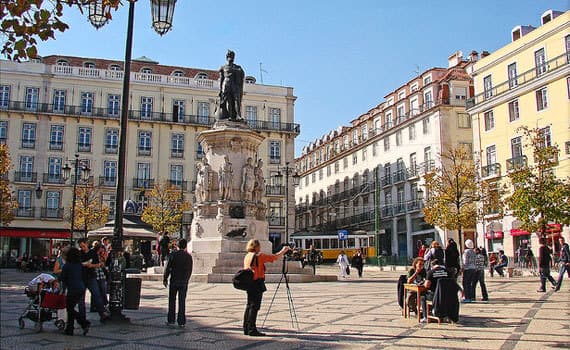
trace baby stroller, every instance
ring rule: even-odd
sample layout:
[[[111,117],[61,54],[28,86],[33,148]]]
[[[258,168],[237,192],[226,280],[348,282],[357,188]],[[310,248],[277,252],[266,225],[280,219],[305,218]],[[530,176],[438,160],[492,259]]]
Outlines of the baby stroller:
[[[65,321],[58,318],[57,310],[66,308],[65,295],[50,292],[49,290],[44,290],[39,293],[26,286],[25,293],[29,300],[28,305],[17,321],[21,330],[25,327],[25,323],[24,319],[26,318],[34,322],[38,332],[43,331],[43,322],[54,321],[55,326],[60,330],[64,330],[65,326]]]

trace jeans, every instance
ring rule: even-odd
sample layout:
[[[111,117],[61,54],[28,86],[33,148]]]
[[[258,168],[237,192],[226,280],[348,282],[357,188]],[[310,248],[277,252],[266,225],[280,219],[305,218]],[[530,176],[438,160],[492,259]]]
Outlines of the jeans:
[[[463,284],[462,284],[464,292],[464,298],[470,300],[474,300],[475,298],[475,289],[476,277],[477,270],[473,269],[467,269],[469,270],[464,270],[463,275]]]
[[[485,270],[477,270],[475,279],[473,283],[473,300],[477,299],[476,298],[476,286],[478,282],[480,283],[482,294],[482,299],[484,300],[488,300],[488,294],[485,282]]]
[[[556,290],[560,290],[562,282],[564,275],[565,272],[567,272],[570,279],[570,267],[562,262],[561,262],[558,279],[557,282],[556,286]]]
[[[90,292],[92,296],[92,301],[94,302],[96,310],[102,318],[104,315],[105,311],[101,295],[99,289],[99,285],[96,278],[90,278],[87,280],[86,287]],[[85,315],[85,299],[84,297],[79,300],[79,312]]]
[[[261,306],[262,298],[265,287],[263,284],[263,288],[259,287],[253,288],[247,291],[247,305],[244,314],[244,318],[243,327],[246,334],[250,331],[257,330],[256,326],[257,314]]]
[[[504,277],[504,267],[508,266],[507,265],[501,264],[502,265],[498,265],[495,267],[495,271],[502,277]]]
[[[178,294],[178,314],[177,321],[178,325],[186,325],[185,303],[187,294],[188,287],[188,283],[181,283],[171,282],[169,289],[169,294],[168,313],[167,320],[170,324],[175,322],[176,306],[176,297]]]
[[[547,278],[550,282],[551,282],[553,286],[556,286],[556,282],[550,273],[550,267],[540,267],[539,269],[541,286],[540,290],[545,290],[545,286]]]
[[[427,291],[427,292],[421,295],[422,316],[425,318],[427,318],[427,300],[432,301],[434,297],[434,293],[430,290]]]
[[[82,312],[81,307],[79,312],[75,310],[75,306],[83,299],[84,300],[85,293],[82,294],[73,295],[69,295],[71,294],[66,295],[66,308],[67,314],[66,331],[69,333],[73,333],[75,319],[83,329],[85,327],[88,325],[88,321],[86,320],[85,307]]]

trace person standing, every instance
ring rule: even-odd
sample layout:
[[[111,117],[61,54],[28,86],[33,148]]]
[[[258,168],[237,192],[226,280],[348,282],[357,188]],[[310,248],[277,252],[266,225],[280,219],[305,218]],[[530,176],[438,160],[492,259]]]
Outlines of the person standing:
[[[485,282],[485,256],[479,247],[475,251],[476,255],[476,261],[475,259],[476,269],[476,273],[475,278],[473,284],[473,300],[477,299],[476,298],[476,288],[478,282],[481,288],[482,296],[482,302],[488,302],[488,294]]]
[[[463,254],[463,284],[464,296],[463,303],[470,303],[474,300],[475,296],[475,285],[477,269],[476,268],[476,254],[474,250],[474,244],[472,240],[468,239],[465,242],[465,250]]]
[[[427,250],[423,257],[426,265],[426,270],[429,270],[431,265],[431,259],[437,259],[441,265],[445,260],[445,254],[439,242],[434,240],[432,242],[429,250]]]
[[[362,253],[362,249],[358,248],[356,253],[355,254],[352,259],[352,267],[356,268],[358,272],[358,277],[361,278],[362,276],[364,261],[364,257]]]
[[[312,266],[313,270],[313,275],[316,275],[316,266],[318,258],[318,252],[315,248],[314,245],[310,245],[310,247],[309,251],[307,255],[308,263]]]
[[[180,328],[185,327],[186,321],[185,307],[188,285],[192,273],[193,265],[193,261],[192,257],[187,251],[187,240],[181,239],[178,243],[179,249],[173,253],[168,260],[164,273],[163,280],[164,287],[169,287],[169,297],[167,321],[167,325],[172,326],[175,324],[175,314],[176,298],[178,294],[178,313],[177,322]],[[167,281],[170,275],[170,285]]]
[[[556,284],[555,291],[559,291],[561,287],[563,278],[566,271],[570,279],[570,249],[568,243],[567,244],[562,236],[559,239],[561,249],[560,258],[560,267],[558,279]]]
[[[348,276],[347,269],[348,271],[349,266],[349,262],[347,257],[344,251],[341,251],[336,261],[338,263],[342,278],[347,278]]]
[[[253,239],[248,241],[246,248],[247,252],[244,258],[243,268],[253,270],[253,286],[247,290],[247,304],[244,314],[243,327],[244,335],[255,336],[265,336],[265,334],[259,331],[256,326],[257,315],[260,308],[263,294],[266,290],[265,282],[265,263],[271,263],[282,257],[286,253],[291,249],[288,245],[284,245],[282,249],[276,254],[267,254],[261,253],[261,246],[259,240]]]
[[[421,242],[420,247],[418,250],[418,257],[422,257],[422,260],[425,254],[427,249],[426,245],[422,242],[420,241],[418,242]]]
[[[539,238],[539,265],[540,281],[541,285],[537,292],[546,292],[545,284],[547,279],[551,282],[553,288],[556,288],[556,282],[550,274],[550,270],[552,263],[551,251],[546,245],[546,240],[543,238]]]
[[[74,331],[74,324],[76,320],[83,329],[83,335],[87,334],[90,326],[90,322],[86,320],[85,308],[79,308],[79,312],[75,310],[75,306],[84,299],[86,286],[85,288],[83,273],[83,268],[81,262],[81,253],[77,248],[71,247],[67,254],[67,259],[65,265],[62,267],[61,278],[66,287],[66,302],[67,320],[64,334],[69,335],[73,335]]]
[[[448,238],[447,245],[445,251],[445,257],[444,264],[448,272],[450,277],[456,279],[457,281],[458,273],[460,270],[460,255],[457,247],[457,243],[451,238]]]
[[[167,233],[164,233],[161,237],[159,244],[160,254],[160,265],[163,266],[166,259],[167,259],[170,252],[170,239]]]
[[[82,238],[77,241],[79,242],[81,262],[84,269],[85,286],[90,292],[95,306],[95,310],[99,313],[101,322],[104,322],[110,317],[105,311],[102,299],[99,290],[99,286],[97,280],[96,268],[104,267],[104,263],[101,263],[95,248],[89,250],[87,240],[88,239]],[[84,297],[79,302],[79,309],[80,313],[85,313],[85,302]]]

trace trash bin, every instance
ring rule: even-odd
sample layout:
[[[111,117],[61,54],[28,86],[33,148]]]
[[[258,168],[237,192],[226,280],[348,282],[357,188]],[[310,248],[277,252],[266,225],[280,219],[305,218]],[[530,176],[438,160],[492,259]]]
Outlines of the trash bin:
[[[125,294],[124,309],[134,310],[138,310],[139,308],[141,292],[142,280],[141,278],[126,278],[125,283]]]

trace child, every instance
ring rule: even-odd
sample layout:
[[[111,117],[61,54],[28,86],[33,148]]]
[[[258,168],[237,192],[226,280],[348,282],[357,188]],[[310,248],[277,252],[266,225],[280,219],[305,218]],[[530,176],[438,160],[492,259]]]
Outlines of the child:
[[[59,282],[56,277],[55,278],[52,274],[42,273],[37,276],[29,282],[27,287],[29,291],[35,293],[39,293],[43,290],[52,293],[59,293]]]

